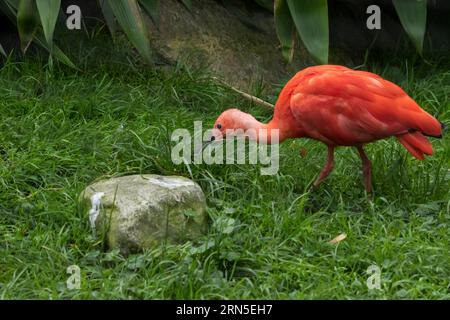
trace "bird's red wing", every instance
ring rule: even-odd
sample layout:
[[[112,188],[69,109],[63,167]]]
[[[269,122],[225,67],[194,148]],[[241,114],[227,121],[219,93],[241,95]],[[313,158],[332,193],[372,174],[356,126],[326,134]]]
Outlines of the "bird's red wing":
[[[419,107],[400,87],[372,73],[352,70],[347,68],[337,69],[324,68],[324,71],[315,68],[313,76],[303,76],[293,91],[290,97],[290,108],[293,115],[302,124],[303,130],[308,136],[329,143],[340,145],[350,145],[372,141],[394,135],[402,134],[411,130],[417,130],[430,135],[439,135],[441,128],[438,121]]]

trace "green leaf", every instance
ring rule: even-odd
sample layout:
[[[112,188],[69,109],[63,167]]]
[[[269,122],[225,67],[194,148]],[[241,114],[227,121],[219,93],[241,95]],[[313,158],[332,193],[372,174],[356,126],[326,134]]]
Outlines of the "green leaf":
[[[192,9],[192,0],[181,0],[181,1],[188,10],[191,11]]]
[[[423,46],[423,42],[426,29],[427,7],[427,0],[393,0],[393,3],[402,25],[409,37],[411,39],[419,53],[422,54]]]
[[[39,14],[38,16],[36,5],[34,0],[20,0],[18,9],[17,14],[17,26],[20,39],[21,43],[21,50],[25,53],[28,47],[32,41],[37,30],[39,26]]]
[[[222,259],[225,259],[229,261],[236,261],[240,259],[240,254],[237,252],[231,251],[227,251],[223,252],[223,250],[220,255],[221,260]]]
[[[115,19],[114,14],[108,0],[100,0],[99,3],[107,26],[112,36],[114,36],[116,31],[117,31],[117,25]]]
[[[198,247],[193,247],[191,248],[189,253],[192,255],[199,254],[203,253],[212,248],[215,246],[215,241],[211,239],[203,243]]]
[[[154,23],[157,25],[159,24],[159,1],[157,0],[140,0],[140,4],[143,6],[146,11],[150,16]]]
[[[102,262],[116,262],[125,261],[120,253],[120,249],[116,248],[104,254],[102,258],[101,259]]]
[[[146,261],[144,256],[143,255],[139,255],[137,256],[132,256],[126,261],[125,266],[130,270],[139,270],[145,268],[146,264]],[[113,0],[116,1],[118,0]]]
[[[232,214],[236,212],[237,210],[235,208],[231,207],[226,207],[223,209],[223,213],[226,214]]]
[[[4,1],[8,7],[9,7],[11,12],[15,15],[17,10],[19,6],[19,0],[4,0]]]
[[[34,38],[37,44],[48,50],[51,55],[53,55],[60,61],[68,66],[77,70],[79,70],[71,60],[64,53],[61,49],[52,43],[49,45],[43,35],[42,31],[38,31]],[[4,0],[4,4],[9,8],[11,14],[16,15],[16,11],[19,7],[19,0]],[[57,17],[59,10],[56,10],[56,17]],[[5,6],[0,6],[1,9],[5,8]],[[36,0],[38,2],[42,0]],[[60,0],[54,0],[59,1]]]
[[[17,0],[3,0],[5,1],[0,0],[0,11],[2,11],[8,18],[12,23],[16,24],[17,22],[17,9],[19,5],[19,1]]]
[[[285,59],[289,62],[291,62],[293,58],[294,49],[295,41],[295,28],[286,0],[275,0],[274,7],[274,17],[276,32],[279,40],[281,44],[282,54]]]
[[[224,234],[230,234],[234,231],[235,227],[235,219],[226,217],[220,217],[215,221],[214,226],[218,231]]]
[[[287,0],[288,5],[296,28],[302,40],[308,51],[316,61],[322,64],[328,64],[329,40],[328,11],[327,0]]]
[[[54,45],[53,46],[53,55],[60,61],[68,66],[77,70],[81,70],[75,66],[75,64],[71,61],[69,57],[67,57],[64,53],[58,46]]]
[[[53,35],[56,23],[59,13],[61,2],[61,0],[36,0],[36,3],[44,33],[50,52],[52,52],[53,42]]]
[[[116,17],[118,22],[131,42],[145,59],[150,63],[152,62],[151,57],[149,41],[147,35],[147,29],[142,18],[139,7],[136,0],[125,0],[121,1],[113,0],[108,0],[110,6]]]
[[[94,262],[98,261],[99,257],[101,254],[99,250],[94,250],[96,251],[91,251],[86,254],[85,255],[83,258],[86,262]]]
[[[441,206],[439,202],[437,201],[433,201],[428,203],[423,204],[419,204],[415,210],[413,211],[416,213],[420,215],[433,214],[437,214],[441,210]]]

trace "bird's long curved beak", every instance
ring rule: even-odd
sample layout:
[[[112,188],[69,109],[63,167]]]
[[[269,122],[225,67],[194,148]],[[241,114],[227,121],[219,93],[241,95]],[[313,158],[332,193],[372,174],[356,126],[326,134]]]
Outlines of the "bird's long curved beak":
[[[213,142],[215,141],[219,141],[223,139],[222,133],[218,130],[217,129],[213,129],[211,132],[211,135],[210,140],[204,141],[202,144],[202,151],[209,145]]]
[[[212,140],[208,141],[204,141],[202,144],[202,151],[214,141]]]

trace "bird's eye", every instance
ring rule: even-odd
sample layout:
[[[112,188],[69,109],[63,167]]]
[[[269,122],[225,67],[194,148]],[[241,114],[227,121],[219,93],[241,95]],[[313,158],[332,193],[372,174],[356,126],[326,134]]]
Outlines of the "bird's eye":
[[[217,124],[216,128],[217,126],[217,129],[221,129],[222,127],[222,125],[221,124]]]

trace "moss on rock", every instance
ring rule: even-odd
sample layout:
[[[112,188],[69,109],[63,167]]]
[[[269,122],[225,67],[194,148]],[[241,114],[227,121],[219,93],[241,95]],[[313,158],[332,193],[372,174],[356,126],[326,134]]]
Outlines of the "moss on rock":
[[[118,248],[124,254],[154,247],[165,242],[175,244],[195,239],[207,231],[208,222],[205,198],[201,188],[194,182],[186,178],[177,176],[165,176],[147,174],[126,176],[99,181],[92,184],[85,189],[81,195],[80,200],[85,212],[89,215],[92,226],[98,234],[103,234],[110,248]]]

